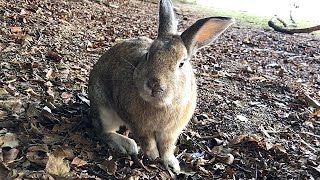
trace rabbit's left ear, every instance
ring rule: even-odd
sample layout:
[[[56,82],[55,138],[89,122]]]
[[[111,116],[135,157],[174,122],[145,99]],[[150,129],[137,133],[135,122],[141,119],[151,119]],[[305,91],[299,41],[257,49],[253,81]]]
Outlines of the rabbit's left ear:
[[[226,17],[211,17],[209,18],[201,19],[196,22],[181,34],[181,37],[187,49],[189,56],[193,55],[197,49],[198,49],[209,44],[213,41],[226,30],[229,26],[235,22],[236,21],[232,18]]]

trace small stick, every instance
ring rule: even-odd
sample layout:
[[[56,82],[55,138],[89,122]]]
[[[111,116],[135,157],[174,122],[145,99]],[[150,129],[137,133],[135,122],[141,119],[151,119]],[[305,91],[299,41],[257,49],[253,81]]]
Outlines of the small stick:
[[[317,152],[317,150],[311,146],[311,145],[306,142],[301,138],[300,139],[301,144],[303,144],[313,151],[316,152]]]
[[[306,134],[312,136],[313,136],[320,139],[320,136],[309,132],[299,132],[302,134]]]

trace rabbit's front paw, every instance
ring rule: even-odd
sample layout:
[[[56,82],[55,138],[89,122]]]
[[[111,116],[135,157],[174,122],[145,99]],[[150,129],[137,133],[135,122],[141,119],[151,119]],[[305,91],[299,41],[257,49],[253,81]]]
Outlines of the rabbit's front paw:
[[[180,170],[180,167],[178,159],[173,155],[175,154],[171,154],[169,155],[165,155],[163,158],[163,162],[166,168],[169,169],[171,167],[175,173],[179,174]]]
[[[153,148],[155,149],[151,149],[146,152],[147,155],[150,160],[154,160],[158,158],[159,157],[159,153],[157,148]]]
[[[112,148],[116,150],[119,150],[121,153],[126,154],[133,155],[137,155],[138,153],[138,147],[135,141],[134,140],[119,134],[114,133],[109,137],[111,137],[111,141],[108,142],[108,145]]]

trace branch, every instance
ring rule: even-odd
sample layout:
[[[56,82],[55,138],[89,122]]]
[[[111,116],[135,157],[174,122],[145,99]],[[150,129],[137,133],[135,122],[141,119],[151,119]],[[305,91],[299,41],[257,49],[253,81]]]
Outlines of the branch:
[[[306,28],[304,28],[290,29],[281,27],[275,24],[274,21],[276,19],[280,21],[281,23],[282,21],[282,20],[276,16],[275,16],[268,21],[268,25],[276,31],[279,32],[288,34],[303,33],[311,33],[311,32],[320,30],[320,25],[310,27]]]

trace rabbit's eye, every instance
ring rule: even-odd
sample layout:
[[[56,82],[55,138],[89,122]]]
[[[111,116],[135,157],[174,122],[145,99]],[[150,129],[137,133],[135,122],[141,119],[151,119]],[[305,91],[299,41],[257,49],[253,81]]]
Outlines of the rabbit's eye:
[[[183,66],[186,61],[186,59],[184,59],[180,62],[179,67],[179,68],[183,67]]]

